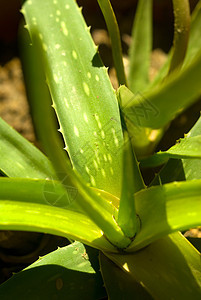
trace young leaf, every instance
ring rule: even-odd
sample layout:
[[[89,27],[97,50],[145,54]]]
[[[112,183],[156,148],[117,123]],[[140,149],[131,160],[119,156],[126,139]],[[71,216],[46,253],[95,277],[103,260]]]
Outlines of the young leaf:
[[[129,81],[129,87],[133,93],[144,91],[147,86],[149,82],[150,55],[152,48],[152,10],[153,0],[146,1],[148,0],[139,0],[132,31],[132,41],[131,46],[129,52],[130,61],[128,83]]]
[[[139,168],[138,163],[132,149],[131,142],[129,138],[127,133],[125,132],[124,146],[123,157],[123,175],[122,190],[120,200],[118,216],[117,222],[127,237],[133,238],[138,230],[137,218],[135,208],[135,198],[134,194],[145,187]]]
[[[136,213],[138,214],[141,222],[141,229],[129,248],[129,251],[138,250],[148,245],[154,241],[166,235],[178,231],[201,225],[201,217],[200,213],[201,209],[201,180],[192,180],[194,181],[182,182],[177,182],[166,184],[165,185],[152,187],[141,191],[135,194]]]
[[[199,1],[197,5],[192,14],[191,22],[190,26],[190,30],[188,46],[186,54],[183,65],[183,67],[186,66],[190,65],[194,58],[198,53],[201,47],[200,29],[201,23],[201,1]],[[168,54],[166,62],[164,64],[154,79],[150,84],[148,88],[149,89],[151,89],[163,81],[167,74],[169,68],[172,55],[172,48]]]
[[[200,53],[196,56],[191,64],[180,72],[174,72],[169,78],[169,79],[159,86],[154,89],[143,94],[137,93],[136,95],[132,95],[130,91],[126,97],[124,96],[126,87],[122,86],[119,90],[119,94],[121,98],[121,108],[124,114],[134,124],[139,127],[148,127],[155,129],[165,126],[179,113],[190,105],[195,102],[200,93],[200,83],[199,78],[201,78],[201,51],[198,52]]]
[[[190,64],[199,51],[201,47],[201,38],[200,34],[201,20],[201,1],[199,1],[196,6],[192,14],[191,22],[190,35],[189,40],[188,47],[184,63],[184,66],[186,66]]]
[[[125,86],[121,86],[117,91],[118,100],[120,104],[121,110],[129,135],[132,139],[132,144],[137,157],[142,158],[152,154],[163,132],[163,129],[155,130],[149,128],[141,126],[141,122],[140,118],[144,116],[146,118],[148,117],[148,113],[153,113],[157,116],[158,112],[148,100],[145,104],[141,103],[141,98],[139,101],[138,105],[128,113],[127,109],[127,105],[135,98],[138,93],[135,95],[127,88]],[[143,97],[141,93],[138,95]]]
[[[201,179],[201,159],[197,159],[193,158],[195,159],[170,159],[167,163],[156,176],[151,185],[158,185],[160,180],[161,183],[166,183],[174,181]],[[195,125],[193,127],[186,136],[186,139],[191,138],[198,137],[201,133],[201,118],[199,118]]]
[[[59,249],[44,256],[22,271],[14,275],[7,281],[0,286],[0,298],[9,300],[16,298],[16,295],[20,295],[20,299],[24,300],[27,299],[52,299],[53,295],[57,299],[65,299],[67,294],[69,299],[100,299],[106,295],[101,276],[98,271],[98,259],[96,250],[85,246],[79,242],[75,242],[75,243]]]
[[[44,61],[44,68],[53,102],[68,152],[74,168],[78,171],[87,182],[94,186],[109,192],[119,197],[121,186],[121,147],[123,140],[121,125],[117,101],[106,71],[101,62],[98,54],[80,11],[74,0],[62,0],[54,3],[54,6],[50,5],[48,0],[41,1],[35,0],[34,2],[27,1],[23,7],[23,11],[32,40],[33,44],[40,44],[42,48],[42,54]]]
[[[182,139],[180,139],[178,143],[166,151],[161,151],[155,154],[151,157],[141,161],[141,166],[144,167],[152,167],[163,164],[165,162],[170,158],[182,158],[184,159],[201,158],[201,135],[197,135],[199,136],[190,137],[186,137]]]
[[[124,70],[123,59],[122,60],[123,55],[122,54],[121,39],[119,30],[116,18],[110,2],[109,0],[97,0],[98,2],[104,17],[109,33],[111,39],[112,47],[112,52],[113,56],[114,64],[116,70],[118,81],[120,85],[127,85],[127,82]]]
[[[11,177],[30,178],[42,178],[40,179],[49,178],[56,178],[56,177],[51,164],[45,155],[30,143],[0,118],[0,168],[6,175]]]
[[[189,1],[187,0],[173,0],[174,16],[175,20],[174,21],[174,40],[173,45],[172,54],[169,71],[169,74],[174,71],[176,70],[178,71],[181,67],[183,63],[185,56],[188,44],[190,25],[190,10]]]
[[[201,179],[201,159],[182,159],[183,168],[183,172],[184,170],[186,180],[188,180]],[[187,138],[192,138],[197,137],[201,135],[201,116],[196,123],[187,135]]]

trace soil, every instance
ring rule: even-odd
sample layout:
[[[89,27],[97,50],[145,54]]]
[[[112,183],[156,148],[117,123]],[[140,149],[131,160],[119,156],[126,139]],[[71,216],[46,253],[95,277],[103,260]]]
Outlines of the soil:
[[[32,123],[26,98],[25,90],[21,65],[19,58],[14,58],[3,66],[0,66],[0,115],[7,123],[11,125],[20,133],[27,139],[32,142],[35,142],[35,137]]]

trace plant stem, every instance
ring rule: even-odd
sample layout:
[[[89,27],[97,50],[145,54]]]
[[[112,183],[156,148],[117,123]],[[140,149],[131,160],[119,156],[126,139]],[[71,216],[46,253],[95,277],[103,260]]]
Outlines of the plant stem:
[[[99,5],[104,17],[109,33],[111,39],[112,47],[112,52],[113,56],[114,64],[116,70],[118,81],[120,85],[126,85],[127,87],[127,82],[124,69],[122,55],[122,51],[120,35],[119,29],[115,15],[113,9],[109,0],[98,0]]]
[[[174,18],[175,18],[174,23],[174,33],[173,52],[171,61],[168,75],[174,71],[180,69],[182,66],[185,56],[188,44],[189,35],[190,27],[190,12],[189,1],[187,0],[173,0]]]

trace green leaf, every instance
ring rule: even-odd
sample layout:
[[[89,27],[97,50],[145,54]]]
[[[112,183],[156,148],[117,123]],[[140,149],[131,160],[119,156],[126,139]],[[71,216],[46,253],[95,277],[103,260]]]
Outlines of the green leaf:
[[[77,201],[78,197],[81,197],[77,189],[71,186],[64,188],[60,182],[53,180],[26,179],[22,178],[0,178],[0,187],[1,185],[0,194],[0,199],[5,200],[3,199],[24,202],[41,204],[64,208],[72,210],[81,211],[81,209],[78,205]]]
[[[48,0],[41,1],[37,0],[32,3],[28,1],[23,7],[23,11],[33,43],[42,45],[42,54],[44,61],[44,68],[53,103],[60,125],[60,129],[64,137],[67,149],[74,168],[78,171],[87,182],[94,186],[109,192],[119,197],[121,186],[121,147],[123,140],[121,125],[117,101],[106,70],[103,66],[91,37],[79,9],[73,0],[54,2],[54,6],[50,5]]]
[[[111,243],[119,248],[126,248],[130,244],[131,240],[125,236],[115,220],[116,210],[115,206],[103,197],[101,197],[101,193],[97,193],[97,191],[93,190],[80,181],[78,176],[76,181],[76,177],[73,177],[72,185],[68,186],[68,182],[62,185],[65,189],[65,191],[59,183],[39,181],[25,181],[25,189],[19,191],[15,198],[15,188],[20,186],[21,180],[8,180],[4,178],[2,179],[3,187],[1,199],[13,199],[26,202],[29,200],[30,204],[37,203],[48,204],[57,206],[61,206],[67,208],[70,204],[70,209],[80,211],[79,206],[81,207],[81,211],[88,215],[92,223],[94,222],[100,228]],[[7,193],[6,188],[10,185],[10,192]],[[27,230],[25,223],[24,225],[24,230]],[[23,205],[25,203],[19,203],[19,205]],[[31,192],[33,192],[33,198]],[[38,190],[35,192],[38,187]],[[8,223],[9,225],[9,218]]]
[[[117,91],[118,100],[120,104],[121,110],[129,135],[132,140],[132,144],[137,157],[140,159],[152,154],[154,150],[156,145],[161,137],[163,133],[163,129],[155,130],[149,128],[141,126],[140,118],[144,116],[146,118],[148,117],[148,113],[153,112],[151,113],[158,114],[158,111],[152,105],[148,100],[145,104],[141,103],[141,98],[137,106],[128,113],[127,106],[134,98],[135,100],[136,95],[143,96],[140,93],[135,95],[127,88],[125,86],[121,86]]]
[[[99,227],[86,216],[84,214],[48,205],[42,205],[37,203],[17,202],[19,201],[0,200],[0,230],[9,230],[30,231],[46,233],[57,235],[80,241],[95,248],[96,248],[108,251],[116,251],[110,242],[107,241]]]
[[[197,135],[199,136],[190,137],[186,137],[182,139],[180,139],[178,143],[166,151],[161,151],[155,154],[151,157],[141,161],[141,166],[144,167],[152,167],[163,164],[165,162],[170,158],[181,158],[185,159],[190,158],[188,159],[197,158],[201,158],[201,135]]]
[[[128,274],[124,271],[120,269],[120,267],[115,264],[111,259],[107,258],[104,254],[100,252],[100,263],[101,271],[109,299],[122,300],[122,299],[149,300],[153,299],[144,288],[141,284],[134,280],[133,277]]]
[[[201,160],[199,159],[182,159],[183,168],[185,175],[186,180],[201,179]],[[201,135],[201,116],[196,123],[187,135],[188,138],[192,138]]]
[[[132,149],[131,142],[127,133],[125,132],[124,146],[123,159],[123,175],[122,190],[121,194],[117,221],[119,226],[120,226],[126,236],[133,238],[138,230],[138,226],[136,213],[135,209],[134,194],[145,187],[139,168],[138,163]]]
[[[109,0],[97,0],[103,14],[108,30],[111,39],[112,49],[113,58],[119,84],[123,84],[127,85],[127,82],[124,70],[123,59],[121,43],[121,39],[119,29],[115,15],[110,2]]]
[[[201,179],[201,159],[197,159],[193,158],[195,159],[170,159],[167,163],[156,176],[151,185],[156,185],[160,183],[158,182],[165,183],[171,182],[173,181]],[[186,136],[186,139],[193,138],[201,135],[201,118],[199,118],[195,125],[193,127]]]
[[[200,34],[201,20],[201,1],[199,1],[196,6],[192,14],[191,22],[190,35],[188,47],[184,63],[184,66],[186,66],[190,64],[199,51],[201,47],[201,38]]]
[[[173,299],[178,299],[187,300],[192,299],[199,300],[201,297],[201,269],[200,254],[180,233],[174,233],[155,242],[140,251],[127,255],[104,253],[108,257],[137,281],[152,295],[154,299],[162,299],[166,300]]]
[[[144,91],[149,83],[149,78],[150,58],[152,47],[152,10],[153,0],[146,1],[148,0],[139,0],[132,31],[132,41],[129,53],[130,60],[129,73],[128,82],[129,80],[129,87],[134,93]]]
[[[162,186],[155,186],[139,192],[135,194],[135,200],[136,210],[141,222],[141,228],[134,240],[129,248],[129,251],[137,250],[148,245],[154,241],[166,235],[179,230],[182,230],[201,225],[201,180],[192,180],[194,181],[182,182],[177,182],[166,184]]]
[[[174,20],[174,38],[173,45],[172,54],[169,71],[169,74],[174,71],[178,71],[182,66],[185,56],[188,44],[189,35],[190,27],[190,8],[189,1],[187,0],[173,0]]]
[[[6,175],[11,177],[30,178],[42,178],[40,179],[49,178],[55,178],[55,174],[51,164],[44,154],[35,147],[18,133],[13,129],[5,122],[0,118],[0,168]]]
[[[65,299],[66,297],[69,299],[99,299],[107,295],[106,294],[103,285],[102,279],[98,270],[98,262],[97,251],[91,248],[85,246],[78,242],[59,249],[43,257],[22,271],[14,275],[0,287],[0,298],[10,300],[16,298],[16,295],[20,295],[20,299],[24,300],[28,299],[32,300],[39,299]]]
[[[119,94],[121,98],[121,108],[125,116],[134,124],[140,128],[147,127],[154,129],[160,128],[168,124],[176,115],[196,101],[197,98],[200,94],[201,63],[201,51],[198,52],[200,53],[196,56],[191,64],[180,72],[175,72],[161,85],[142,94],[138,93],[132,96],[131,91],[126,98],[124,95],[126,88],[122,86],[119,90]]]
[[[37,66],[43,64],[42,58],[40,54],[40,50],[37,49],[37,45],[31,45],[30,37],[28,32],[25,28],[21,26],[20,35],[20,40],[21,60],[23,65],[23,69],[25,80],[26,86],[26,90],[33,119],[34,125],[35,130],[41,146],[43,150],[50,159],[52,163],[55,161],[55,156],[57,161],[57,172],[62,173],[63,171],[62,167],[69,160],[67,154],[62,147],[64,147],[61,134],[58,131],[58,126],[56,117],[53,109],[51,106],[52,102],[48,87],[46,83],[45,75],[43,69]]]
[[[184,181],[186,180],[185,175],[183,168],[182,160],[180,159],[169,159],[167,163],[162,167],[159,173],[158,173],[150,184],[150,186],[163,184],[172,182],[177,181]]]
[[[201,25],[201,1],[199,1],[197,5],[192,14],[190,28],[190,32],[188,46],[186,56],[184,62],[183,67],[190,65],[196,55],[198,54],[201,47],[200,27]],[[168,54],[166,62],[164,64],[154,79],[149,85],[149,89],[151,89],[163,81],[166,76],[167,75],[172,55],[172,48]]]

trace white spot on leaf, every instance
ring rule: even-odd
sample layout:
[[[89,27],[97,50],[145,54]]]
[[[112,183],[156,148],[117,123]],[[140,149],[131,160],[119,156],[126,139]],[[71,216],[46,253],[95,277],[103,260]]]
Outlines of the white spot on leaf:
[[[107,161],[107,157],[105,153],[103,156],[103,157],[105,161]]]
[[[77,59],[77,54],[75,50],[73,50],[72,53],[73,58],[76,59]]]
[[[104,140],[105,137],[105,134],[103,130],[101,130],[101,136]]]
[[[74,131],[75,135],[79,137],[79,132],[77,127],[75,125],[74,127]]]
[[[101,174],[102,172],[103,177],[106,177],[106,174],[104,169],[101,169]]]
[[[93,160],[94,166],[97,171],[98,169],[98,165],[96,161],[97,160]]]
[[[46,51],[47,51],[48,48],[46,44],[44,43],[43,42],[42,46],[45,52]]]
[[[68,34],[68,31],[66,27],[66,25],[64,21],[62,21],[61,24],[60,22],[61,28],[65,36],[69,35]]]
[[[59,79],[57,75],[55,73],[53,76],[55,82],[58,83],[59,81]]]
[[[90,179],[92,186],[96,186],[96,184],[95,180],[93,176],[90,176]]]
[[[83,87],[85,92],[89,97],[90,92],[89,88],[86,82],[83,82]]]
[[[88,118],[85,112],[83,115],[83,116],[86,123],[88,123]]]
[[[85,165],[85,169],[88,174],[90,173],[90,171],[88,167],[86,166]]]
[[[108,154],[108,159],[110,163],[112,162],[112,158],[110,154]]]
[[[65,102],[67,108],[69,108],[69,106],[68,102],[66,98],[64,98],[64,102]]]

